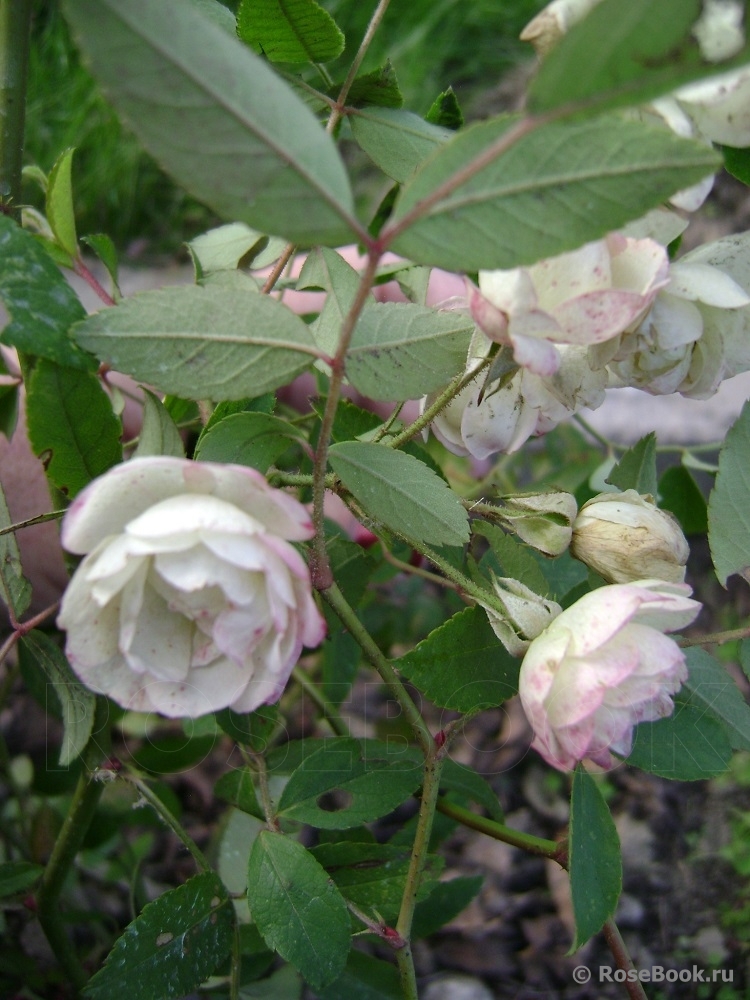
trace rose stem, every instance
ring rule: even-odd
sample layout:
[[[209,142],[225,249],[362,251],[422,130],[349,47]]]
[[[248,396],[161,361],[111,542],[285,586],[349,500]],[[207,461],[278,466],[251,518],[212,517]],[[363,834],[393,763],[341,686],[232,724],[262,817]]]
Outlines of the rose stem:
[[[180,840],[192,856],[201,871],[207,872],[213,869],[203,853],[181,824],[166,806],[144,781],[132,774],[127,774],[123,776],[137,788],[140,794],[148,803],[162,820]]]
[[[620,933],[613,919],[609,918],[604,924],[603,929],[604,938],[611,951],[618,968],[626,972],[635,971],[635,967]],[[626,980],[624,984],[627,993],[631,1000],[647,1000],[647,996],[640,981],[636,979],[632,981]]]
[[[332,583],[328,588],[322,591],[322,596],[335,612],[363,651],[366,657],[388,687],[404,713],[405,717],[414,731],[417,740],[426,757],[430,754],[434,741],[422,717],[390,662],[381,651],[362,624],[336,584]]]
[[[60,965],[77,990],[83,989],[88,977],[71,946],[59,908],[58,903],[64,884],[92,820],[104,786],[94,775],[95,768],[108,751],[92,736],[81,755],[84,769],[78,781],[71,804],[44,872],[36,898],[39,920],[49,943]],[[109,731],[105,728],[110,709],[104,698],[97,698],[93,730],[94,734],[106,733],[105,742],[109,743]]]

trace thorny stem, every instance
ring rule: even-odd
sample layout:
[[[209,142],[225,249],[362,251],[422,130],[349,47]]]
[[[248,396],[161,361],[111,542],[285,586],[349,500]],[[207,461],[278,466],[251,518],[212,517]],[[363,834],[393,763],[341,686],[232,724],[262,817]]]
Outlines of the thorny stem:
[[[515,847],[525,850],[529,853],[549,858],[557,862],[563,867],[567,866],[565,845],[518,831],[496,821],[481,816],[444,799],[438,799],[436,807],[438,811],[467,827]]]
[[[200,870],[204,872],[211,871],[211,866],[203,853],[174,815],[144,781],[132,774],[124,774],[125,779],[134,786],[145,801],[150,805],[165,824],[178,838],[187,849],[195,861]]]
[[[24,636],[46,620],[51,615],[55,613],[59,606],[59,602],[56,602],[26,622],[20,623],[17,622],[12,612],[10,613],[11,623],[14,629],[11,634],[0,647],[0,664],[2,664],[15,644]]]
[[[64,510],[58,510],[43,514],[0,528],[0,536],[17,531],[30,526],[61,518],[67,512]]]
[[[326,482],[326,470],[329,444],[336,411],[339,401],[344,374],[346,356],[357,321],[373,286],[379,260],[379,253],[371,251],[353,303],[342,324],[339,342],[335,356],[331,361],[331,375],[326,403],[316,448],[313,472],[313,519],[315,534],[311,564],[311,575],[313,586],[322,591],[331,586],[333,579],[327,554],[324,530],[324,505]]]
[[[350,732],[346,723],[341,717],[336,707],[323,694],[315,684],[311,683],[304,671],[296,665],[291,674],[300,687],[315,704],[320,709],[334,734],[338,736],[349,736]]]
[[[327,132],[332,133],[342,116],[344,106],[350,90],[375,34],[381,23],[389,5],[390,0],[380,0],[369,23],[358,50],[353,60],[346,78],[338,95],[336,105],[332,110],[326,128]]]
[[[381,550],[384,560],[402,572],[418,576],[444,588],[459,591],[461,589],[458,584],[421,567],[412,565],[401,560],[394,556],[386,546],[381,543]]]
[[[390,662],[381,651],[362,624],[336,584],[332,583],[329,587],[322,591],[322,596],[335,612],[363,651],[366,657],[379,674],[400,706],[413,730],[422,750],[426,755],[430,753],[434,744],[433,738],[413,701],[411,699]]]
[[[472,381],[491,363],[491,358],[485,358],[468,373],[462,373],[454,378],[449,384],[424,411],[417,419],[399,433],[385,442],[390,448],[398,448],[413,438],[432,422],[435,417]]]
[[[700,636],[686,638],[680,637],[676,639],[677,645],[683,648],[713,644],[722,644],[728,642],[744,639],[750,637],[750,626],[745,626],[734,629],[705,634]]]
[[[289,243],[284,249],[279,259],[272,269],[261,290],[263,294],[269,294],[276,284],[292,256],[294,255],[296,248],[295,243]]]
[[[276,818],[268,783],[268,776],[265,758],[260,754],[249,753],[249,757],[256,772],[263,811],[266,823],[270,830],[277,832],[279,831],[279,825]]]
[[[106,730],[108,707],[106,701],[100,698],[97,702],[92,736],[82,755],[84,769],[78,781],[71,804],[46,867],[36,899],[40,923],[58,962],[77,990],[84,988],[88,978],[71,946],[58,905],[58,901],[66,879],[92,820],[104,786],[96,779],[94,769],[107,751],[95,737],[101,732]]]
[[[95,276],[85,264],[81,258],[77,257],[74,262],[74,270],[77,275],[85,280],[86,282],[102,301],[108,306],[114,306],[116,303],[114,299],[102,286]]]
[[[635,967],[620,933],[613,919],[608,919],[603,926],[603,934],[606,942],[611,951],[618,969],[628,972],[635,971]],[[633,981],[626,979],[624,986],[631,1000],[648,1000],[647,995],[640,981],[636,977]]]

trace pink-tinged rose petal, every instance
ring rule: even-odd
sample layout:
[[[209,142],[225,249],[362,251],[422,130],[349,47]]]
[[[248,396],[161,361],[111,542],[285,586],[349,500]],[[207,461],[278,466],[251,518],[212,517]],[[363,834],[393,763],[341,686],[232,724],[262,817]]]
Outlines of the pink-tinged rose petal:
[[[556,617],[542,634],[531,642],[520,670],[519,691],[524,710],[534,732],[533,747],[552,765],[564,771],[574,768],[579,761],[587,758],[606,768],[614,763],[612,752],[627,755],[631,749],[633,729],[638,723],[664,717],[673,710],[672,697],[688,676],[683,653],[672,639],[661,633],[685,626],[696,617],[701,605],[688,597],[688,586],[646,579],[632,584],[609,585],[591,592]]]
[[[106,694],[127,708],[170,716],[197,715],[239,704],[247,711],[280,694],[304,646],[318,645],[325,633],[325,622],[313,599],[309,571],[300,553],[289,542],[306,539],[313,533],[308,511],[287,493],[271,488],[256,470],[169,458],[135,459],[108,472],[79,495],[66,520],[62,536],[71,550],[91,553],[82,561],[63,600],[58,622],[67,632],[67,651],[73,669],[95,690]]]

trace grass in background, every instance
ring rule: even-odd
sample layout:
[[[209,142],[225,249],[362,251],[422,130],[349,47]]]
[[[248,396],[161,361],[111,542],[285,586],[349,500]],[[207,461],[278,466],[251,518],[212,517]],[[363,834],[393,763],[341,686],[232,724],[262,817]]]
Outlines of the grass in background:
[[[131,257],[175,252],[176,246],[218,222],[211,212],[179,189],[120,124],[79,59],[57,0],[35,0],[29,75],[25,160],[49,172],[60,151],[75,146],[74,183],[79,233],[106,232],[122,252]],[[544,0],[417,0],[393,0],[364,68],[371,69],[391,58],[409,109],[425,114],[437,94],[452,84],[467,115],[480,94],[497,86],[503,75],[531,52],[516,39],[523,25],[544,5]],[[347,35],[347,48],[338,65],[330,68],[335,78],[343,76],[368,22],[374,3],[360,0],[322,0]],[[23,192],[24,202],[41,207],[41,194],[35,186],[28,183]]]

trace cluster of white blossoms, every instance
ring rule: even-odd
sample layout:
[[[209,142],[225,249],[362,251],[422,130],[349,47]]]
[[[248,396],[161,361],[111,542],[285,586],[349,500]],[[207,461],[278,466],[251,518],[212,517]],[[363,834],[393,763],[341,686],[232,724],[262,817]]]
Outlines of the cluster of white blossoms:
[[[607,387],[635,387],[653,395],[677,393],[700,400],[710,397],[724,380],[750,368],[750,234],[731,236],[702,246],[671,263],[666,248],[688,225],[674,213],[662,209],[601,240],[527,267],[479,273],[479,288],[470,285],[466,301],[477,326],[467,359],[467,374],[501,344],[501,358],[469,384],[432,422],[433,433],[453,452],[481,459],[498,452],[513,453],[531,436],[543,434],[582,408],[594,409],[603,403]],[[673,95],[637,111],[686,137],[738,147],[750,146],[750,66],[678,89]],[[706,60],[730,57],[743,44],[742,5],[730,0],[707,0],[695,33]],[[521,37],[532,42],[542,56],[601,0],[554,0],[527,27]],[[710,191],[712,177],[671,200],[684,211],[697,209]]]

